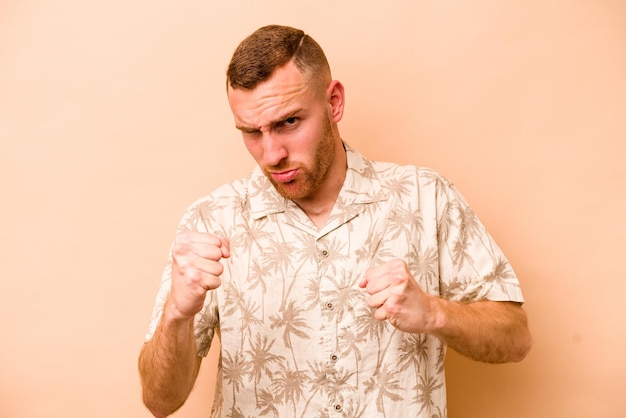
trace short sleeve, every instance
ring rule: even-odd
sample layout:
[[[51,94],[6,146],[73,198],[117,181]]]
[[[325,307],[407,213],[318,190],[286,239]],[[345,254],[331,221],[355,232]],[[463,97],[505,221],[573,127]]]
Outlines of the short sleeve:
[[[518,279],[511,265],[501,250],[456,187],[444,178],[437,182],[438,242],[441,292],[442,296],[454,301],[472,301],[483,300],[524,302]]]

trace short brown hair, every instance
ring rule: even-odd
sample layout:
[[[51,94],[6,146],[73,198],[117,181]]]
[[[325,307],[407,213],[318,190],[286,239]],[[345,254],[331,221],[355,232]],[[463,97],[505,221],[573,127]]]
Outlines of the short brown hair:
[[[254,32],[240,43],[233,55],[227,70],[227,85],[233,88],[253,89],[260,83],[270,78],[276,69],[285,65],[293,59],[300,72],[312,78],[323,79],[330,76],[330,68],[325,55],[318,43],[301,30],[286,26],[271,25],[262,27]]]

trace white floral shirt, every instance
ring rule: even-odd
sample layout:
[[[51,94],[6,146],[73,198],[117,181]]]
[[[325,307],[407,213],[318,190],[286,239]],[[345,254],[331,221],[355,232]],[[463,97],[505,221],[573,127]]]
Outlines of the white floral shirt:
[[[178,228],[202,231],[226,237],[230,241],[231,257],[223,260],[222,286],[207,295],[204,309],[197,315],[195,329],[199,355],[205,356],[217,331],[222,341],[217,390],[211,417],[338,417],[441,418],[447,416],[444,369],[445,346],[433,336],[400,332],[386,321],[377,321],[366,303],[367,293],[357,285],[367,269],[397,258],[404,259],[424,291],[455,301],[497,300],[523,302],[520,286],[510,264],[457,190],[448,180],[432,170],[367,160],[347,145],[348,172],[333,211],[320,231],[296,205],[278,194],[258,167],[248,176],[224,186],[189,207]],[[161,316],[162,307],[170,287],[171,259],[163,276],[147,338],[151,338]]]

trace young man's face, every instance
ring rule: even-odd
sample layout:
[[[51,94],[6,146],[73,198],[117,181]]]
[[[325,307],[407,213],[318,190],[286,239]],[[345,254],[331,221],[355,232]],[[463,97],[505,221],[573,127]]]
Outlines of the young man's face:
[[[251,90],[229,88],[228,95],[236,126],[242,133],[245,144],[250,153],[280,194],[289,199],[296,201],[315,200],[323,190],[334,163],[336,154],[341,144],[341,140],[333,134],[332,123],[339,121],[331,119],[331,108],[328,92],[322,87],[310,82],[300,72],[294,64],[291,62],[275,71],[271,78]]]

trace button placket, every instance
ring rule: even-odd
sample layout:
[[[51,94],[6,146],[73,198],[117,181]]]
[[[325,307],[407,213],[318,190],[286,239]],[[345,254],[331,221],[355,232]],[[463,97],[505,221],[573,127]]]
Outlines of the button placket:
[[[331,268],[328,263],[331,259],[331,251],[328,247],[329,243],[325,238],[320,238],[316,244],[316,254],[318,269],[318,274],[320,281],[319,292],[321,313],[324,324],[323,323],[324,334],[323,339],[325,363],[325,371],[328,382],[328,395],[330,415],[341,416],[343,408],[337,401],[339,394],[333,384],[337,379],[337,364],[340,358],[337,349],[337,334],[338,336],[337,322],[334,317],[334,311],[338,308],[335,302],[336,294],[336,285]]]

